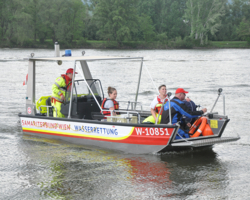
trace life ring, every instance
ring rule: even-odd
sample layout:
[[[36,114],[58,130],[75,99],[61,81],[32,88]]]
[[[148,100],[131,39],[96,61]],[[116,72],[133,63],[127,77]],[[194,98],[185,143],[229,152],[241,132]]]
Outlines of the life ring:
[[[199,118],[194,122],[189,131],[189,134],[193,135],[198,126],[201,124],[202,118],[201,116],[200,118]]]
[[[202,117],[201,120],[201,124],[198,130],[191,136],[190,135],[191,138],[200,136],[200,135],[204,129],[207,123],[207,118],[206,117]]]

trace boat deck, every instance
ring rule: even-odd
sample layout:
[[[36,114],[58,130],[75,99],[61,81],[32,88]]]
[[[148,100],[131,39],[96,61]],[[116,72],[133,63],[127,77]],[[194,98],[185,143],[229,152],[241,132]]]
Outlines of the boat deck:
[[[241,138],[239,137],[224,137],[220,138],[215,138],[205,139],[193,141],[185,141],[173,143],[172,142],[171,146],[176,147],[200,147],[209,146],[220,143],[231,142],[236,141]]]

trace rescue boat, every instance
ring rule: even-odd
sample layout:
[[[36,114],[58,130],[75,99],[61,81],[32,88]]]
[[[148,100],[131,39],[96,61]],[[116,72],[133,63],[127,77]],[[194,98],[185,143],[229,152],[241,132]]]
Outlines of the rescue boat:
[[[143,119],[151,115],[150,110],[143,110],[140,102],[137,102],[143,66],[143,57],[118,57],[86,56],[83,55],[78,57],[68,56],[60,57],[57,52],[55,57],[34,57],[34,54],[25,59],[28,63],[28,76],[26,100],[26,109],[25,113],[19,113],[20,121],[23,133],[43,137],[63,140],[72,143],[84,145],[88,145],[135,154],[154,154],[162,152],[213,146],[214,144],[237,141],[241,137],[221,137],[230,119],[225,114],[219,114],[212,111],[203,115],[206,119],[211,134],[200,135],[195,137],[175,139],[178,134],[179,124],[157,124],[148,124],[142,123]],[[103,110],[100,105],[104,97],[101,81],[93,78],[88,63],[101,60],[107,62],[111,60],[129,61],[140,61],[138,81],[136,92],[135,99],[127,102],[126,107],[119,110],[120,115],[116,116],[110,115],[105,122],[102,114]],[[52,112],[54,108],[51,105],[49,93],[44,96],[36,98],[36,75],[36,66],[36,62],[54,61],[55,65],[70,60],[73,64],[73,69],[82,75],[82,79],[72,79],[71,92],[69,95],[69,99],[62,107],[61,112],[67,117],[63,118],[53,117]],[[217,98],[214,104],[213,109],[223,91],[219,89]]]

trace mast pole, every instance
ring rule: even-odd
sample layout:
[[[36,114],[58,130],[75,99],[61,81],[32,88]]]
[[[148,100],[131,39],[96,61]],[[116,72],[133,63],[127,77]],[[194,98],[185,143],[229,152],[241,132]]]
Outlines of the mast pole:
[[[71,117],[72,103],[73,94],[74,82],[75,78],[76,64],[76,60],[74,64],[73,74],[71,88],[70,99],[69,110],[68,119],[72,118]]]

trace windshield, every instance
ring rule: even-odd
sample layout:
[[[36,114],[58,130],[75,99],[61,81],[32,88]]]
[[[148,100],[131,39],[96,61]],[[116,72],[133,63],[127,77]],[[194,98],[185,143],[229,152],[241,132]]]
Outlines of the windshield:
[[[73,95],[79,97],[87,96],[88,95],[92,95],[92,94],[87,85],[86,82],[87,81],[88,84],[95,96],[99,96],[103,99],[104,98],[101,83],[99,79],[88,79],[86,80],[75,80],[75,87]]]

